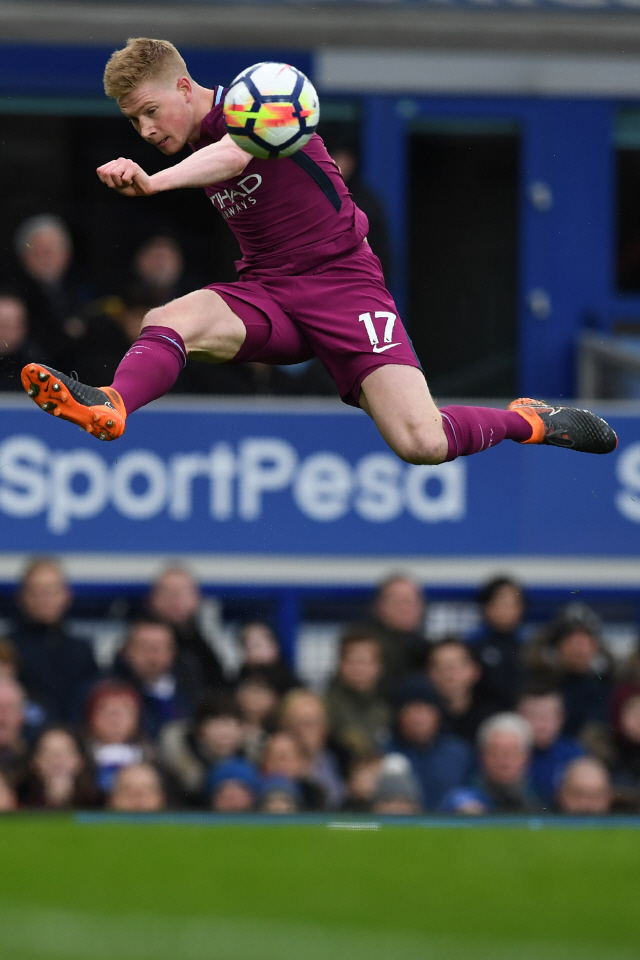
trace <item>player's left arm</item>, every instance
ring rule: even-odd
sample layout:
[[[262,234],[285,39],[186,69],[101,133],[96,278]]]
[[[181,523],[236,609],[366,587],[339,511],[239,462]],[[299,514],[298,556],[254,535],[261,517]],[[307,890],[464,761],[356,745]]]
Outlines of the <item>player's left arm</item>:
[[[146,196],[174,189],[202,187],[229,179],[239,175],[253,157],[236,144],[227,133],[222,139],[199,150],[179,163],[149,176],[139,165],[128,159],[120,158],[97,168],[97,175],[106,185],[127,196]]]

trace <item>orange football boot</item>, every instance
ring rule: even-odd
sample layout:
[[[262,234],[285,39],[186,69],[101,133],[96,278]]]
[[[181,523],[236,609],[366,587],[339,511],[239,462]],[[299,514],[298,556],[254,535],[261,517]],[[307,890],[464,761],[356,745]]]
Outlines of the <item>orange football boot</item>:
[[[618,443],[617,435],[606,421],[587,410],[561,406],[552,406],[540,401],[527,398],[521,398],[511,402],[506,409],[519,413],[532,427],[532,437],[522,442],[528,444],[545,444],[596,454],[606,454],[614,451]]]
[[[123,401],[118,392],[111,387],[96,388],[79,382],[75,379],[43,364],[33,363],[25,365],[21,373],[21,381],[26,392],[42,410],[78,425],[101,440],[110,441],[119,438],[125,431],[126,413]]]

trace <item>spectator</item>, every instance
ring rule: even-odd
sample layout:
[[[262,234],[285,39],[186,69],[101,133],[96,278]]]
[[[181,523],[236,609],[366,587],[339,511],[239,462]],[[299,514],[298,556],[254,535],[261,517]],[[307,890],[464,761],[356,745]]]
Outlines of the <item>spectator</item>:
[[[264,813],[284,815],[299,813],[303,808],[303,795],[297,782],[289,777],[278,775],[270,775],[263,778],[260,795],[259,810]]]
[[[179,650],[197,657],[207,686],[214,690],[221,690],[226,686],[220,661],[202,632],[198,620],[203,600],[200,589],[194,578],[185,569],[178,567],[170,567],[160,576],[152,588],[148,602],[149,610],[154,616],[170,625],[174,631]]]
[[[402,754],[410,761],[413,771],[421,786],[424,807],[428,810],[435,810],[449,791],[465,782],[471,771],[473,756],[472,750],[467,743],[454,735],[442,731],[442,717],[437,696],[434,690],[420,677],[407,681],[401,690],[396,725],[396,732],[390,748],[392,752]]]
[[[361,813],[370,811],[382,765],[381,757],[371,756],[363,757],[352,762],[348,772],[346,784],[346,797],[342,804],[341,809],[346,812],[357,812]]]
[[[240,680],[255,668],[259,668],[269,680],[274,687],[282,695],[300,684],[282,658],[277,638],[273,630],[265,622],[253,621],[244,624],[240,631],[239,637],[242,653],[242,664],[239,676]]]
[[[18,668],[16,652],[12,643],[8,640],[0,637],[0,680],[18,680]]]
[[[612,761],[613,778],[616,794],[616,804],[635,811],[640,811],[640,684],[625,684],[618,689],[614,698],[613,716],[614,750]]]
[[[609,681],[603,674],[602,668],[594,662],[601,652],[598,636],[585,627],[577,626],[572,628],[568,625],[554,639],[557,651],[557,662],[561,675],[561,683],[566,715],[564,733],[581,737],[589,743],[590,729],[604,728],[607,723],[610,689]]]
[[[127,766],[136,765],[152,757],[152,751],[141,735],[140,728],[142,705],[140,696],[134,687],[118,681],[107,680],[99,684],[91,691],[87,704],[87,747],[96,769],[96,782],[100,790],[105,793],[110,791],[119,770]]]
[[[226,813],[240,813],[249,812],[254,809],[259,789],[259,779],[253,765],[243,760],[230,760],[213,766],[207,779],[207,788],[210,798],[211,807],[215,812]]]
[[[478,746],[480,757],[480,773],[472,782],[471,788],[454,789],[444,799],[441,809],[449,812],[479,814],[484,813],[523,813],[539,811],[540,805],[527,780],[527,775],[533,744],[533,733],[529,724],[522,716],[514,713],[500,713],[483,722],[478,733]]]
[[[404,575],[394,575],[381,584],[374,600],[370,627],[381,642],[384,669],[379,686],[381,694],[388,699],[393,697],[407,672],[423,668],[427,650],[427,646],[423,631],[425,616],[425,600],[422,590],[416,582]]]
[[[562,697],[556,690],[542,688],[533,690],[523,693],[518,704],[518,711],[530,724],[533,734],[533,751],[529,771],[531,786],[547,808],[551,807],[563,773],[568,763],[584,754],[584,748],[574,739],[562,734],[564,723],[564,709]]]
[[[335,757],[327,747],[328,723],[326,706],[321,697],[311,691],[299,689],[291,691],[284,699],[281,712],[281,727],[295,738],[302,750],[306,762],[308,779],[319,785],[325,794],[327,807],[333,809],[339,806],[344,796],[344,787]]]
[[[260,668],[254,668],[251,672],[246,671],[236,690],[236,700],[240,710],[243,724],[244,755],[253,762],[258,763],[268,735],[276,729],[276,716],[280,699],[278,693]]]
[[[608,721],[611,689],[609,679],[610,665],[600,643],[598,623],[592,611],[582,605],[575,605],[561,612],[560,616],[538,637],[528,654],[532,675],[543,679],[550,678],[558,686],[564,702],[565,718],[563,733],[577,738],[591,751],[608,758]]]
[[[404,756],[397,754],[389,754],[384,758],[372,800],[371,809],[373,813],[385,815],[408,815],[417,814],[422,811],[422,802],[420,784],[413,771],[411,765]]]
[[[67,227],[60,218],[48,214],[29,218],[19,228],[15,237],[15,248],[21,270],[18,280],[21,294],[32,322],[32,331],[36,340],[44,348],[51,363],[55,366],[64,365],[72,340],[83,332],[83,324],[79,317],[81,306],[80,288],[72,275],[71,266],[73,254],[72,241]]]
[[[200,286],[198,278],[190,277],[185,268],[184,254],[178,241],[172,236],[166,233],[159,233],[150,237],[138,248],[133,257],[134,282],[152,290],[157,300],[159,306],[186,294]]]
[[[17,654],[14,646],[10,641],[0,637],[0,680],[7,679],[18,680],[19,672]],[[40,705],[26,698],[25,702],[24,715],[24,729],[26,738],[31,742],[35,734],[42,726],[45,721],[44,711]]]
[[[557,796],[558,806],[560,812],[572,815],[603,815],[610,812],[612,799],[612,789],[607,769],[598,759],[583,756],[572,761],[565,769]]]
[[[116,369],[123,357],[138,337],[144,317],[149,310],[159,306],[157,298],[153,292],[144,287],[133,287],[126,290],[121,297],[111,296],[95,300],[83,311],[84,330],[71,346],[68,365],[76,370],[82,382],[101,384],[108,384],[112,382]]]
[[[638,685],[640,688],[640,637],[635,642],[635,648],[631,654],[627,657],[621,665],[620,674],[620,679],[622,683],[629,683]]]
[[[1,771],[0,774],[0,813],[11,812],[17,809],[18,803],[15,791],[9,784],[7,779]]]
[[[80,742],[73,733],[61,727],[53,727],[43,732],[35,743],[29,765],[29,772],[20,792],[22,802],[25,806],[52,809],[78,808],[95,806],[100,798],[93,779],[88,769],[87,760]]]
[[[172,628],[165,623],[142,619],[132,626],[125,646],[116,659],[114,666],[114,675],[134,686],[142,698],[142,715],[141,728],[146,735],[155,741],[163,725],[174,720],[185,719],[191,715],[196,700],[202,689],[202,678],[197,661],[187,653],[177,653]]]
[[[469,640],[474,655],[483,669],[478,691],[495,702],[501,710],[513,710],[524,678],[522,658],[522,626],[525,610],[524,596],[520,585],[509,577],[497,577],[487,583],[480,592],[478,600],[481,609],[483,625]]]
[[[357,152],[348,144],[336,145],[328,151],[340,170],[357,206],[364,212],[367,217],[369,224],[367,239],[373,251],[380,260],[385,278],[390,281],[391,261],[386,219],[381,205],[377,197],[362,182],[358,173],[359,162]]]
[[[449,731],[475,745],[479,725],[486,719],[498,711],[497,703],[478,688],[482,670],[471,654],[467,645],[456,639],[447,639],[431,647],[429,655],[427,676],[438,694],[441,702],[443,718]]]
[[[163,728],[159,742],[159,756],[163,765],[175,779],[190,802],[197,802],[202,797],[208,771],[213,765],[234,759],[240,759],[243,745],[243,731],[240,712],[233,698],[227,694],[217,694],[201,701],[196,707],[193,721],[183,720],[170,723]]]
[[[263,753],[261,767],[262,772],[265,777],[277,776],[286,778],[294,783],[299,791],[303,810],[321,810],[326,809],[327,799],[325,790],[316,782],[309,777],[309,763],[297,739],[285,731],[274,733],[267,741]]]
[[[382,751],[389,738],[390,711],[386,702],[377,691],[383,668],[381,645],[376,635],[364,628],[350,630],[341,640],[338,673],[329,686],[326,699],[328,709],[331,739],[347,762]]]
[[[31,698],[41,705],[49,723],[73,723],[79,719],[82,702],[88,688],[99,676],[90,643],[69,634],[64,625],[64,618],[71,604],[72,594],[56,561],[44,558],[34,560],[27,569],[20,586],[17,598],[20,615],[10,638],[17,651],[19,660],[19,678]]]
[[[10,293],[0,291],[0,392],[19,391],[23,389],[20,377],[21,370],[24,365],[36,359],[41,359],[40,348],[29,340],[29,325],[25,305],[20,298]]]
[[[160,811],[166,808],[166,796],[160,775],[157,769],[150,763],[136,763],[119,770],[116,776],[106,804],[110,809],[120,812],[140,812],[147,813]]]
[[[0,773],[6,780],[9,788],[13,789],[20,781],[25,773],[28,750],[28,746],[24,736],[24,721],[25,699],[23,690],[15,680],[5,679],[0,681]]]
[[[216,365],[189,360],[180,374],[172,392],[186,394],[224,394],[261,396],[268,395],[330,395],[337,396],[335,383],[317,358],[292,365],[276,365],[252,362],[235,365]],[[183,251],[176,238],[166,233],[158,233],[148,238],[134,254],[132,288],[145,290],[158,306],[202,286],[201,280],[186,269]],[[86,382],[99,382],[89,378]]]

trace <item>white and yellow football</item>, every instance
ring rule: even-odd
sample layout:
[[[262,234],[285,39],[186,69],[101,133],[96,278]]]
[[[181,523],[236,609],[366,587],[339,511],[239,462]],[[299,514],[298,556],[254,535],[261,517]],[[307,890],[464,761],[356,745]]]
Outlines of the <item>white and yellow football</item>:
[[[319,100],[314,87],[303,73],[291,65],[273,62],[262,62],[248,68],[236,77],[227,91],[224,102],[224,117],[228,133],[234,141],[247,152],[262,159],[286,157],[297,151],[308,142],[316,130],[319,119]]]

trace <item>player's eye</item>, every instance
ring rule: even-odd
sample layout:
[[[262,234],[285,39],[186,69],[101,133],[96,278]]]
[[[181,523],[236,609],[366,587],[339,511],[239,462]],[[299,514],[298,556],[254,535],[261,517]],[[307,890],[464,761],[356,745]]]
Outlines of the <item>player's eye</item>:
[[[147,111],[148,115],[149,116],[153,115],[156,111],[156,108],[154,107],[152,108],[151,108]]]

